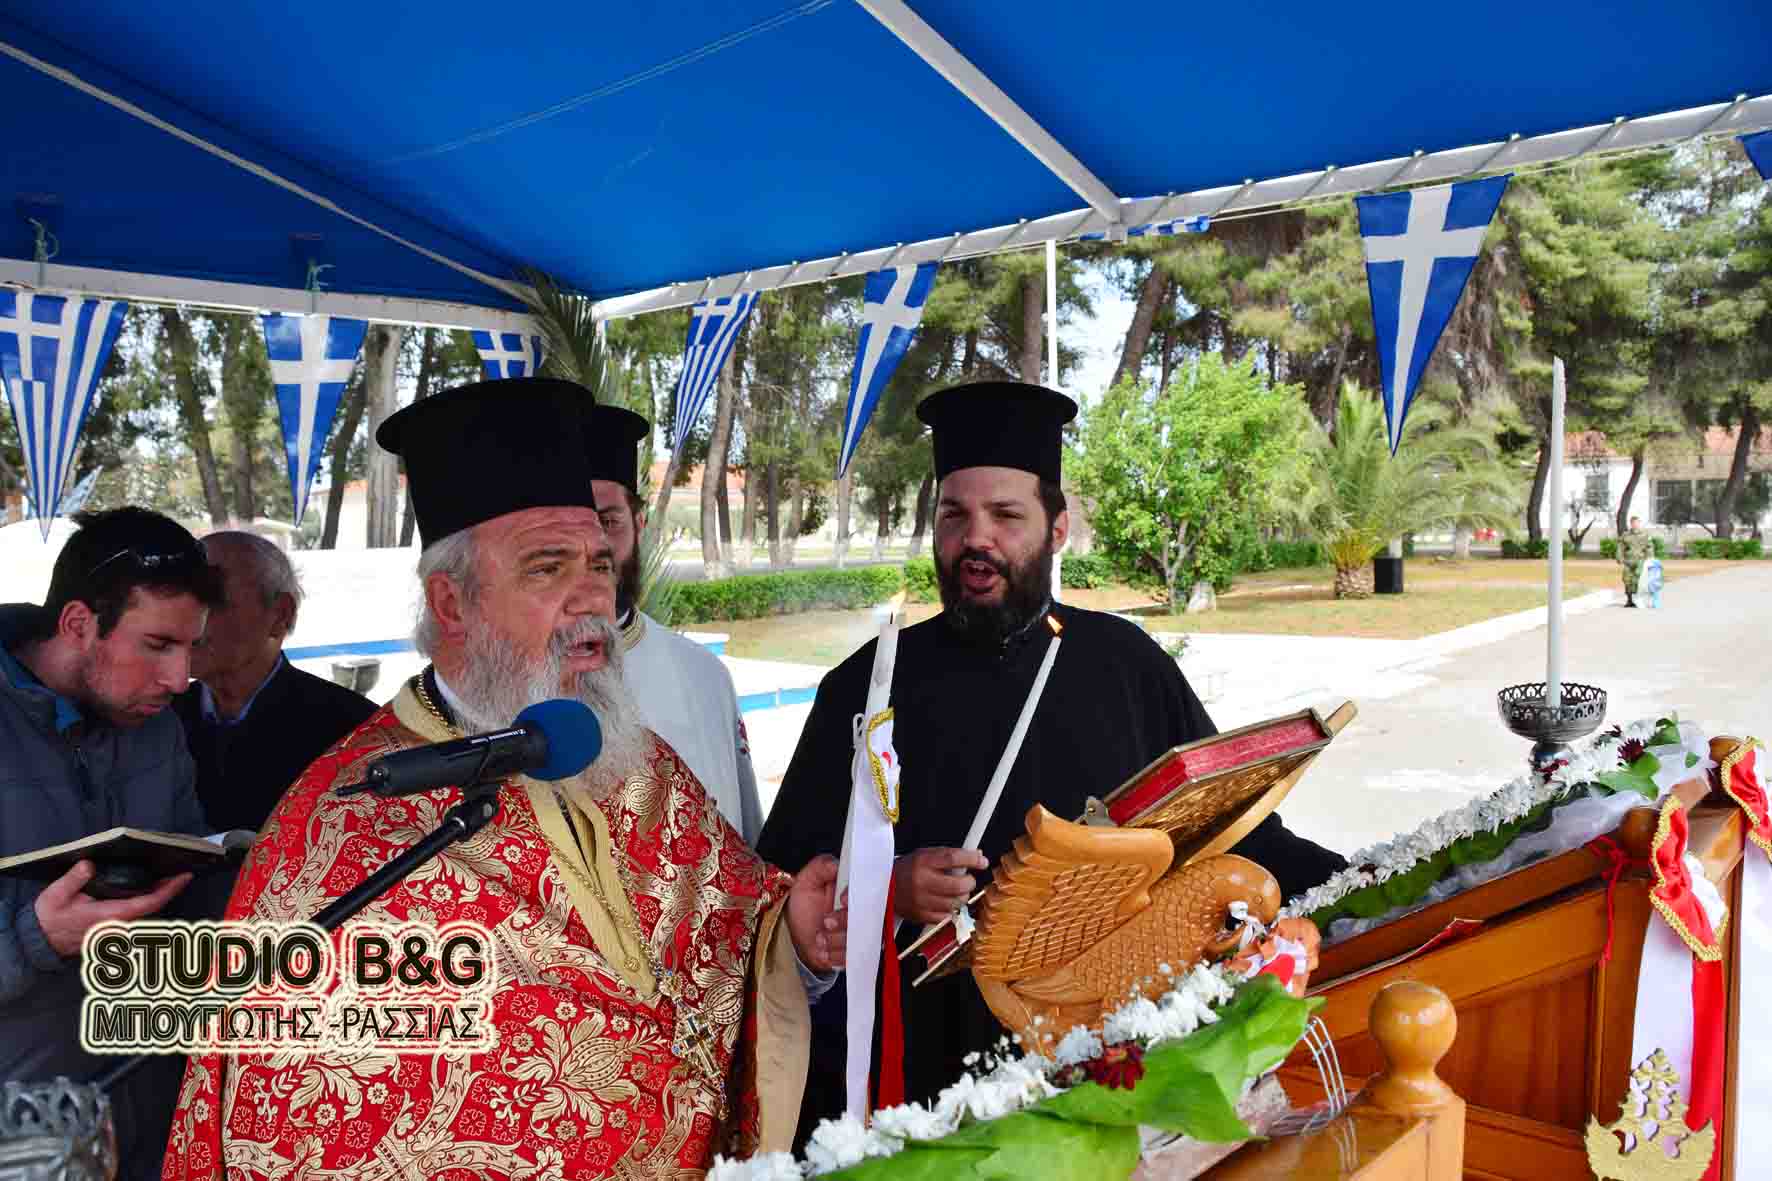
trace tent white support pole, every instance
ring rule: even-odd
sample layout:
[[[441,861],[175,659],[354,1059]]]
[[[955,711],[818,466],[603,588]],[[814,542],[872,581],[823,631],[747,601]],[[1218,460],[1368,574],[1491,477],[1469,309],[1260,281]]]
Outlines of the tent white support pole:
[[[1046,295],[1046,338],[1048,365],[1047,380],[1048,387],[1055,390],[1060,389],[1058,347],[1058,323],[1056,241],[1048,239],[1045,245]]]
[[[1478,175],[1492,170],[1497,164],[1501,156],[1515,146],[1521,139],[1520,133],[1511,133],[1507,139],[1497,146],[1494,151],[1472,170],[1471,175]]]
[[[986,114],[1110,223],[1119,219],[1120,201],[1113,191],[984,74],[901,0],[859,0],[860,5]]]
[[[1388,189],[1402,182],[1403,178],[1425,154],[1423,150],[1417,149],[1408,160],[1403,163],[1398,169],[1379,186],[1380,189]]]
[[[312,292],[299,288],[285,288],[46,263],[41,279],[37,262],[0,257],[0,286],[126,300],[133,303],[198,307],[227,311],[309,314],[314,312],[384,323],[448,329],[479,329],[527,334],[537,331],[528,314],[467,304],[331,291]]]
[[[1245,179],[1241,186],[1232,191],[1225,199],[1209,211],[1207,215],[1209,219],[1215,219],[1228,208],[1232,205],[1243,199],[1246,194],[1255,187],[1257,182],[1253,179]]]
[[[1715,118],[1711,120],[1689,137],[1686,142],[1693,142],[1708,134],[1718,125],[1736,113],[1741,106],[1747,102],[1749,96],[1745,93],[1736,95],[1735,100],[1718,113]]]
[[[785,276],[797,284],[871,272],[888,256],[898,265],[989,255],[1050,240],[1068,242],[1082,235],[1148,224],[1159,209],[1167,220],[1267,212],[1378,191],[1391,179],[1405,174],[1410,184],[1466,178],[1504,168],[1517,169],[1552,164],[1600,151],[1638,151],[1687,141],[1696,135],[1731,136],[1772,128],[1772,94],[1613,123],[1373,162],[1170,195],[1121,201],[1120,215],[1110,220],[1095,209],[1071,210],[1024,222],[895,246],[885,246],[797,264],[757,267],[743,289],[762,290],[786,285]],[[620,317],[694,303],[704,282],[698,279],[598,301],[594,313],[600,318]],[[711,279],[709,293],[724,296],[740,291],[741,273]]]

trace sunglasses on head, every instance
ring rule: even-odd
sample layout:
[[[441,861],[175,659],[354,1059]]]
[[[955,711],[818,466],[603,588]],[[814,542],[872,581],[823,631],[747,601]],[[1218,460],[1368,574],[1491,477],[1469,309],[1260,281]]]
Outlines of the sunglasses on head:
[[[171,551],[144,551],[131,547],[125,547],[101,561],[89,570],[87,577],[92,577],[109,564],[121,558],[128,558],[139,568],[151,571],[183,565],[205,564],[208,559],[200,547],[189,546]]]

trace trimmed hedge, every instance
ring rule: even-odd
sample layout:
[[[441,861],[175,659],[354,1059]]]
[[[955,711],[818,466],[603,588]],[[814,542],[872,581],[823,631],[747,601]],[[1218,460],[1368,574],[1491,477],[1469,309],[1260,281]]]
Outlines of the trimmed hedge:
[[[839,570],[811,570],[742,575],[711,581],[678,583],[674,590],[672,626],[716,621],[746,619],[818,609],[846,609],[871,606],[889,599],[905,586],[905,575],[898,567],[870,566]]]
[[[1061,585],[1066,588],[1083,589],[1094,589],[1108,585],[1117,580],[1119,576],[1114,564],[1108,556],[1097,551],[1085,554],[1065,555],[1060,563]]]
[[[1617,543],[1615,538],[1604,538],[1599,541],[1599,553],[1602,558],[1617,560]],[[1667,553],[1665,542],[1659,537],[1651,538],[1653,554],[1658,559],[1666,559]]]
[[[1687,556],[1695,558],[1736,560],[1764,558],[1762,542],[1757,539],[1733,539],[1703,538],[1688,541],[1685,546]]]
[[[936,602],[939,598],[937,579],[933,558],[918,558],[905,562],[902,573],[902,584],[910,601],[922,603]]]
[[[1536,541],[1517,541],[1506,537],[1501,544],[1501,556],[1505,559],[1543,559],[1548,557],[1549,543],[1547,538]],[[1577,548],[1565,539],[1562,548],[1562,554],[1565,559],[1576,556]]]
[[[1269,567],[1275,569],[1312,567],[1325,564],[1326,560],[1319,543],[1312,540],[1299,541],[1270,541],[1266,548]]]

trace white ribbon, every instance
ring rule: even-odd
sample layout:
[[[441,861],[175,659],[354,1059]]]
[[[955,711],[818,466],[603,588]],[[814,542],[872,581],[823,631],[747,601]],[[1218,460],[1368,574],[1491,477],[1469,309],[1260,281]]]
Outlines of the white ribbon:
[[[1266,937],[1268,928],[1259,919],[1249,913],[1247,901],[1237,900],[1230,903],[1229,912],[1233,924],[1240,929],[1238,940],[1238,951],[1247,950],[1257,939]],[[1252,972],[1259,969],[1260,965],[1259,961]]]
[[[886,905],[895,852],[893,826],[882,805],[870,757],[869,721],[858,716],[855,722],[852,796],[849,811],[850,830],[844,860],[849,869],[845,986],[847,991],[846,1110],[854,1118],[864,1121],[869,1111],[869,1087],[877,990]],[[878,725],[887,750],[891,751],[891,720]]]
[[[1744,855],[1742,896],[1739,916],[1740,975],[1735,986],[1741,990],[1737,1055],[1738,1077],[1725,1083],[1725,1091],[1739,1096],[1734,1132],[1736,1162],[1772,1161],[1772,1120],[1750,1116],[1757,1104],[1762,1112],[1768,1096],[1772,1096],[1772,998],[1767,989],[1772,977],[1772,865],[1764,851],[1750,844]]]

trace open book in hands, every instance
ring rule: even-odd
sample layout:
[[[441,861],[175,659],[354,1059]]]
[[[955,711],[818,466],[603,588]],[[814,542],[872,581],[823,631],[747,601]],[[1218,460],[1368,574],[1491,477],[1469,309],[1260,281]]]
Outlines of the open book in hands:
[[[124,827],[117,827],[73,841],[0,859],[0,875],[33,879],[45,882],[56,880],[81,860],[91,860],[97,871],[84,890],[91,897],[106,899],[130,897],[147,892],[163,879],[184,872],[199,874],[234,863],[252,844],[257,834],[249,830],[233,830],[204,837]]]

